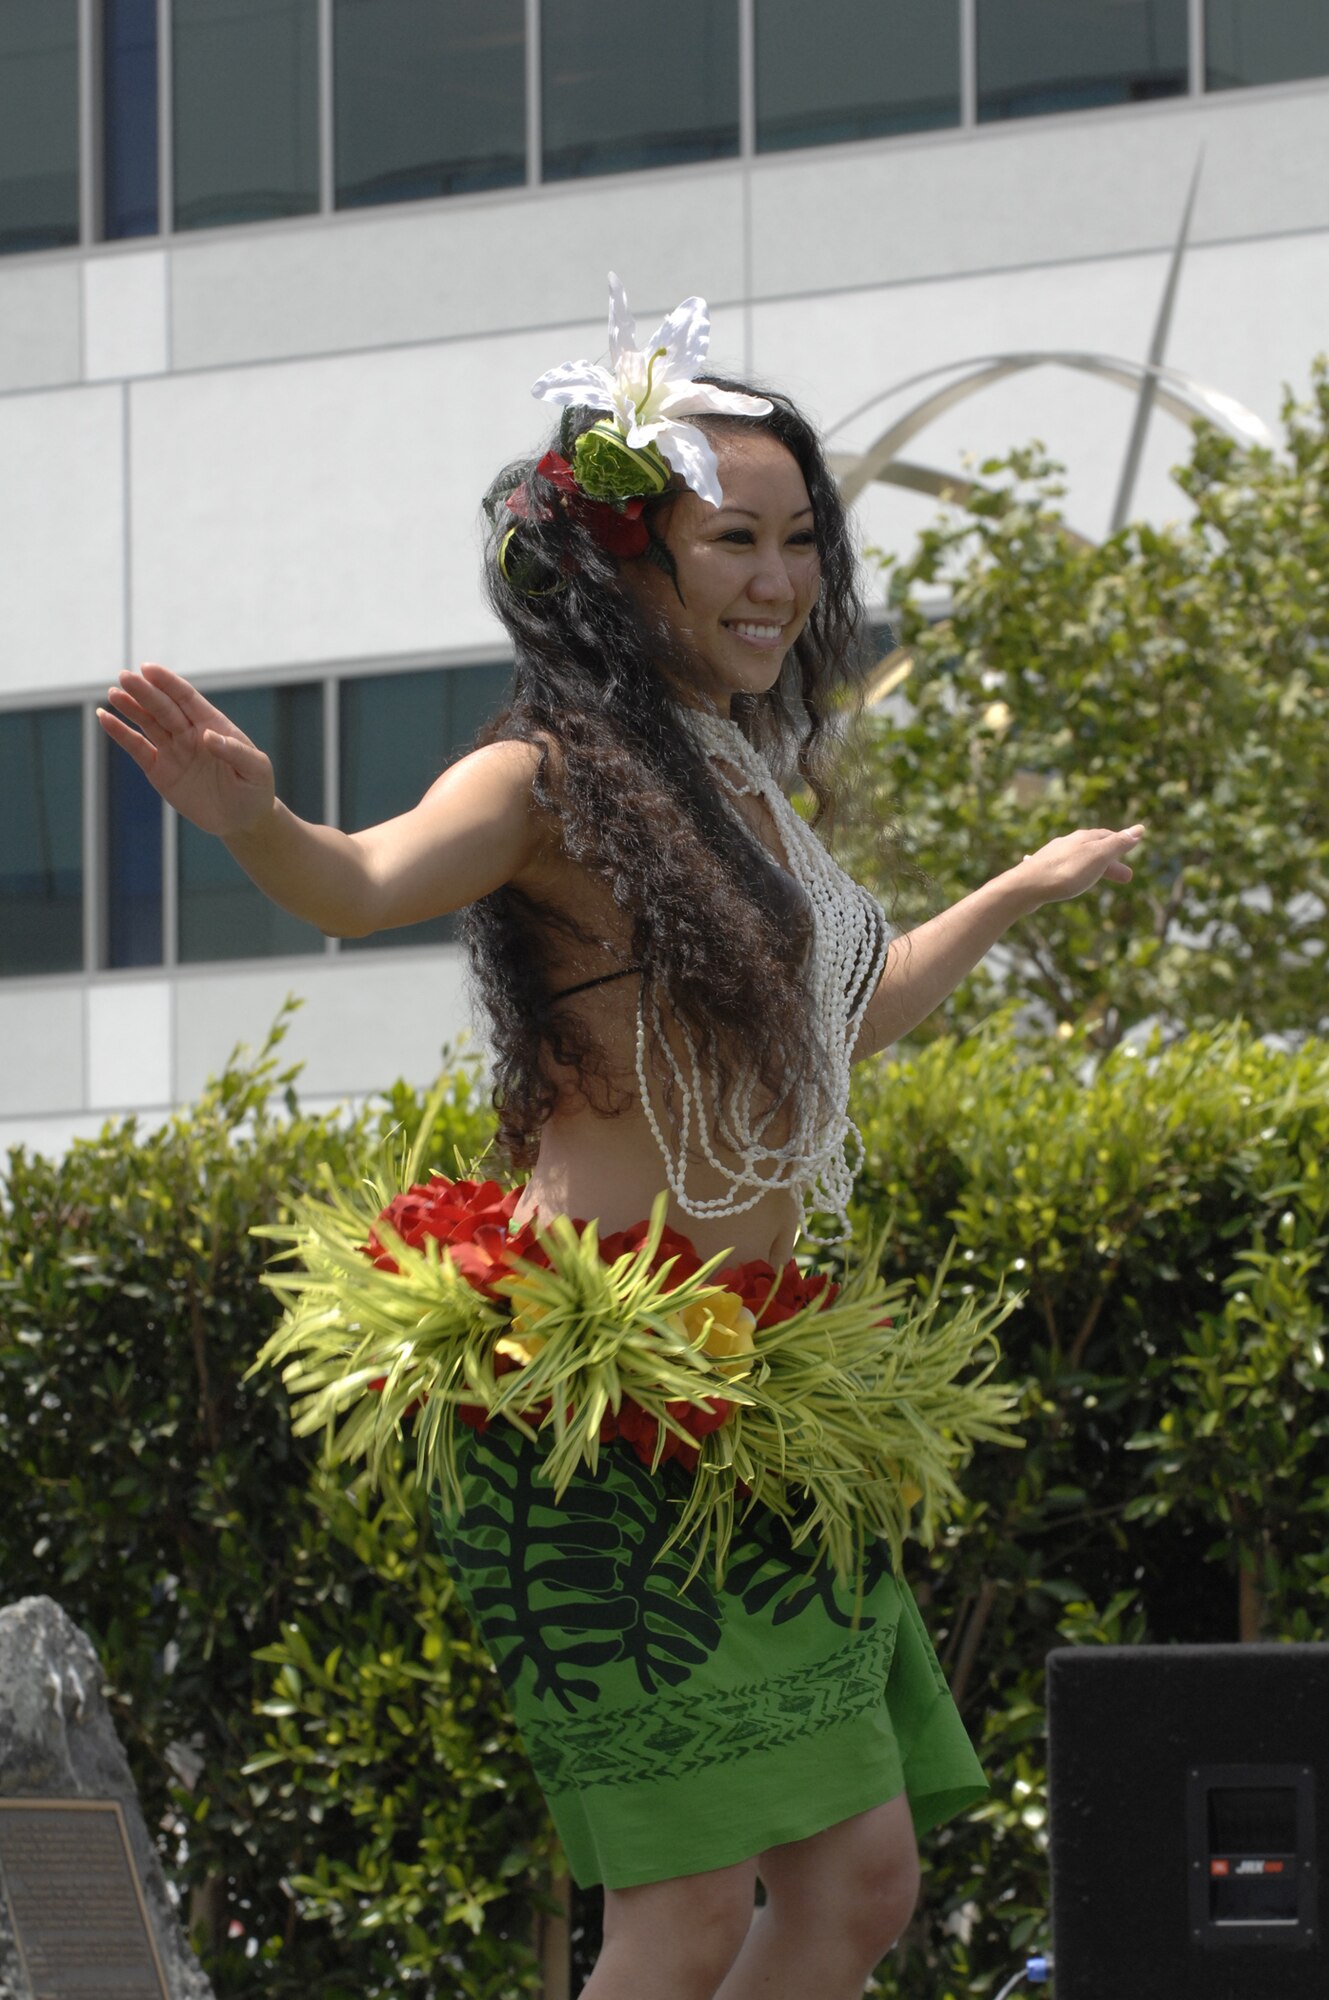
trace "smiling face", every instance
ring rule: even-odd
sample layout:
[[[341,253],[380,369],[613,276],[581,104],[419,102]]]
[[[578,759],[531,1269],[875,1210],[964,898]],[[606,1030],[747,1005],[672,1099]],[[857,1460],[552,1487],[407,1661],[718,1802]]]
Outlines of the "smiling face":
[[[687,489],[672,500],[662,526],[663,538],[674,560],[678,587],[645,557],[631,563],[629,586],[665,629],[689,665],[687,685],[678,688],[683,699],[727,715],[734,694],[760,694],[772,688],[817,599],[821,579],[813,512],[803,473],[791,452],[768,431],[718,428],[713,434],[723,498],[718,510]]]

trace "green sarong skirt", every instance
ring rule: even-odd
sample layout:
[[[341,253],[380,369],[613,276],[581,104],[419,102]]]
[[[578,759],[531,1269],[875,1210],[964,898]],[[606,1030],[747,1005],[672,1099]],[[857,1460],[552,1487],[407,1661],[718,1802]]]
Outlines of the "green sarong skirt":
[[[542,1450],[502,1421],[461,1439],[458,1455],[465,1509],[453,1514],[435,1491],[432,1516],[445,1558],[495,1662],[577,1883],[622,1888],[731,1865],[815,1833],[905,1792],[920,1833],[982,1797],[988,1789],[907,1585],[893,1574],[884,1548],[869,1552],[860,1601],[764,1508],[737,1528],[722,1588],[703,1571],[682,1589],[691,1563],[677,1550],[659,1558],[683,1485],[669,1464],[652,1473],[621,1441],[603,1448],[598,1472],[576,1474],[560,1501],[539,1475]]]

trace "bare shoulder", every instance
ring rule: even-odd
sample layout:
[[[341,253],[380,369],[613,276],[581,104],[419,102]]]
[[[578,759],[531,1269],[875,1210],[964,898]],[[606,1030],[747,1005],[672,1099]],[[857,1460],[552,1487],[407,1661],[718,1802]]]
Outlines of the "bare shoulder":
[[[493,793],[495,798],[518,805],[530,799],[535,778],[542,761],[542,748],[537,744],[523,740],[505,739],[481,747],[464,755],[444,771],[425,795],[427,799],[446,789]]]

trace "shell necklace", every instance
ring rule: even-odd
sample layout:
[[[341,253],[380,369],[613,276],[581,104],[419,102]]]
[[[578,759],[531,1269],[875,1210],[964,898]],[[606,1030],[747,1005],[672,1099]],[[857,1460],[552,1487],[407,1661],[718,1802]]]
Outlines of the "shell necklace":
[[[880,978],[892,933],[876,900],[847,876],[785,797],[765,759],[733,720],[689,709],[685,723],[710,761],[718,782],[731,799],[754,795],[765,803],[780,837],[787,870],[807,894],[813,923],[807,976],[810,1005],[827,1056],[823,1092],[800,1092],[778,1104],[758,1105],[758,1078],[741,1072],[722,1100],[718,1085],[684,1023],[674,1022],[682,1058],[667,1035],[658,990],[643,980],[638,1006],[636,1070],[642,1108],[662,1157],[671,1193],[684,1213],[699,1218],[743,1213],[776,1189],[797,1193],[803,1205],[805,1230],[815,1215],[834,1215],[839,1231],[828,1242],[849,1235],[848,1206],[863,1157],[863,1139],[847,1112],[852,1055],[865,1010]],[[647,1055],[652,1046],[663,1062],[677,1107],[674,1133],[665,1136],[650,1097]],[[695,1196],[687,1188],[688,1159],[693,1146],[725,1186],[719,1195]],[[781,1113],[790,1118],[789,1135],[776,1145],[767,1138],[772,1122]]]

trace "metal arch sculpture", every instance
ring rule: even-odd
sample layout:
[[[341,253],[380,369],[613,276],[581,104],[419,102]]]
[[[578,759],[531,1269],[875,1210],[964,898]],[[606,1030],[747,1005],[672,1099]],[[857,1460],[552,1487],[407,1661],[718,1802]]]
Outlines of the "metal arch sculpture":
[[[977,489],[977,483],[939,469],[898,460],[897,452],[931,423],[969,397],[1005,378],[1043,365],[1060,366],[1097,376],[1137,396],[1151,385],[1156,404],[1184,424],[1205,419],[1243,444],[1271,446],[1274,440],[1262,419],[1233,397],[1173,368],[1078,350],[1031,350],[970,358],[938,366],[905,379],[868,400],[831,428],[830,436],[895,395],[963,369],[970,372],[921,398],[904,412],[862,453],[832,453],[829,460],[847,503],[853,501],[873,481],[899,485],[957,501]]]

